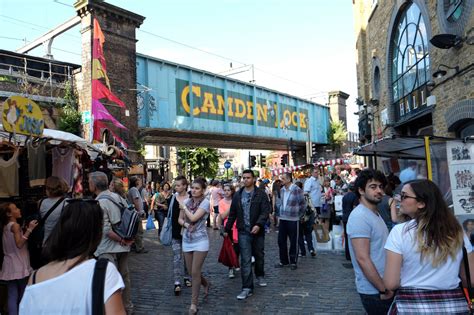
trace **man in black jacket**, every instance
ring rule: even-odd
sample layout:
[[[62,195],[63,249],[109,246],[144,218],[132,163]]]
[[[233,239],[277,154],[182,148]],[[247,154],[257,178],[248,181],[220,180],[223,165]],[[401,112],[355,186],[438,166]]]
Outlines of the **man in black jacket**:
[[[225,227],[225,232],[224,236],[231,232],[234,223],[237,219],[236,225],[238,232],[238,238],[240,251],[242,284],[242,291],[236,298],[242,300],[252,295],[254,286],[253,282],[252,263],[252,255],[255,259],[255,274],[257,278],[258,285],[263,287],[267,285],[264,279],[264,246],[265,232],[264,227],[269,216],[271,206],[267,196],[264,190],[258,189],[255,185],[255,178],[252,170],[245,170],[242,176],[242,180],[244,185],[234,196],[231,204],[230,211],[227,223]]]

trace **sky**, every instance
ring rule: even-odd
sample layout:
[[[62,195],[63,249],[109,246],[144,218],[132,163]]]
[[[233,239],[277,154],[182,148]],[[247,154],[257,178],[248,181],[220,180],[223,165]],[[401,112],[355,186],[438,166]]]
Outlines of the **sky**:
[[[255,80],[258,85],[314,101],[321,104],[327,104],[327,91],[341,90],[351,95],[347,102],[348,131],[358,132],[355,99],[357,92],[354,25],[352,2],[347,0],[170,0],[108,0],[107,2],[146,17],[137,34],[137,52],[220,74],[226,74],[233,78],[245,81]],[[64,22],[76,14],[72,5],[76,0],[0,0],[0,48],[8,50],[15,50]],[[80,28],[76,26],[53,41],[52,52],[55,59],[80,64]],[[29,53],[36,56],[45,56],[44,48],[40,47]]]

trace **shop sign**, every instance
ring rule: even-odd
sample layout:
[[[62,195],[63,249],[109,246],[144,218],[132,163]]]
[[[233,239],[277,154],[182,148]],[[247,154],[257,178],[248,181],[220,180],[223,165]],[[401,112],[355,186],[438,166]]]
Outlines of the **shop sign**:
[[[35,136],[41,136],[44,128],[44,119],[40,107],[33,101],[21,96],[11,96],[3,103],[2,118],[3,129],[8,132],[21,134]]]
[[[83,111],[82,114],[82,122],[83,124],[87,124],[91,123],[91,111]]]
[[[254,120],[254,106],[256,106],[256,119],[259,126],[275,128],[287,128],[294,131],[298,130],[305,131],[307,127],[308,110],[301,108],[299,110],[294,106],[283,104],[278,104],[266,99],[256,97],[256,105],[254,104],[252,95],[239,93],[231,91],[227,91],[227,100],[224,99],[225,90],[201,84],[193,83],[192,89],[187,81],[176,79],[176,92],[177,115],[187,117],[191,116],[191,96],[193,99],[193,117],[222,121],[225,121],[225,113],[227,110],[228,121],[237,123],[248,124],[253,124]]]

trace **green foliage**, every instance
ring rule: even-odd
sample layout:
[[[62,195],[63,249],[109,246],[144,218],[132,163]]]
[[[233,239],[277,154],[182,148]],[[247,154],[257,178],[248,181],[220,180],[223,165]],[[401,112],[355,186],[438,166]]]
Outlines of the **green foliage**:
[[[79,135],[81,131],[81,114],[78,110],[78,102],[77,97],[74,92],[71,83],[67,82],[65,86],[65,95],[63,98],[65,102],[61,107],[58,124],[58,129],[63,131],[68,132]]]
[[[211,148],[178,148],[178,156],[185,170],[186,176],[189,176],[187,164],[189,164],[192,176],[195,177],[201,176],[207,178],[213,178],[217,175],[219,164],[219,154],[217,149]]]
[[[146,153],[146,151],[144,142],[138,139],[136,140],[135,141],[135,147],[139,154],[145,157]]]
[[[328,141],[336,152],[336,153],[340,155],[341,153],[341,146],[343,145],[347,138],[347,131],[345,126],[343,122],[339,120],[333,120],[335,121],[331,121],[330,126],[328,133]]]
[[[231,168],[227,169],[226,168],[224,172],[223,175],[217,176],[218,179],[226,180],[227,179],[233,179],[234,175],[234,170]]]

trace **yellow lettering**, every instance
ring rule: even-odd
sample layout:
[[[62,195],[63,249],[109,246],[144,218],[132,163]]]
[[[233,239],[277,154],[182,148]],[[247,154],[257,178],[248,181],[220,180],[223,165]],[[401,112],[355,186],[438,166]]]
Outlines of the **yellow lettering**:
[[[228,117],[232,117],[234,116],[234,112],[233,111],[232,106],[234,99],[232,97],[228,97],[227,102],[228,106],[227,111],[228,109]]]
[[[300,112],[300,124],[301,128],[307,129],[305,128],[307,128],[306,121],[306,116],[305,114]]]
[[[260,121],[261,121],[263,117],[263,119],[266,123],[268,118],[267,116],[267,112],[268,110],[267,106],[257,103],[257,120]]]
[[[182,105],[184,109],[187,113],[190,113],[190,105],[189,105],[187,100],[189,93],[189,85],[185,87],[182,92],[181,99]],[[193,94],[194,94],[198,97],[202,96],[201,95],[201,88],[198,86],[193,86],[192,89]],[[198,107],[196,105],[193,110],[193,116],[195,116],[199,115],[200,111]]]
[[[298,120],[297,122],[298,114],[297,112],[293,112],[291,115],[291,117],[292,125],[296,127],[298,126]]]
[[[216,114],[217,112],[214,103],[213,98],[213,94],[208,92],[205,92],[204,95],[204,99],[203,104],[201,108],[201,112],[206,113],[210,112],[212,114]]]
[[[223,115],[224,113],[224,108],[225,104],[224,99],[222,95],[216,95],[218,105],[217,114],[219,115]]]
[[[289,110],[285,110],[283,114],[283,119],[284,125],[289,126],[291,122],[291,114]]]
[[[247,103],[247,119],[252,120],[253,120],[254,116],[253,115],[253,102],[249,101],[245,102]]]
[[[278,107],[276,103],[272,105],[274,106],[275,119],[275,127],[278,127]]]
[[[235,108],[236,112],[235,113],[235,117],[239,118],[243,118],[245,116],[246,112],[246,107],[244,101],[243,101],[240,99],[235,99]]]

